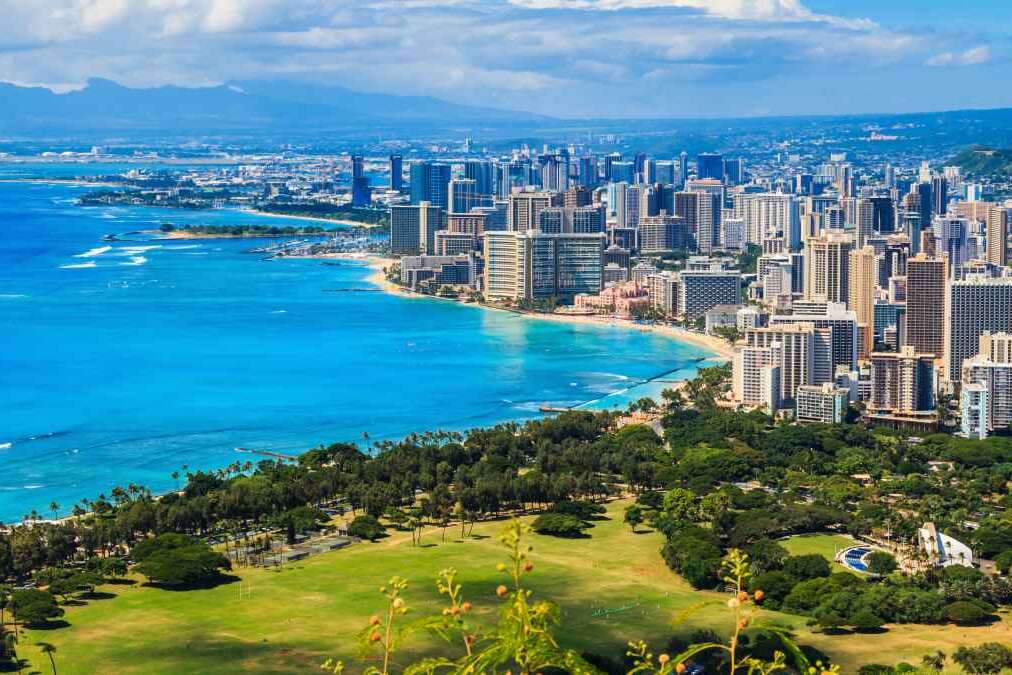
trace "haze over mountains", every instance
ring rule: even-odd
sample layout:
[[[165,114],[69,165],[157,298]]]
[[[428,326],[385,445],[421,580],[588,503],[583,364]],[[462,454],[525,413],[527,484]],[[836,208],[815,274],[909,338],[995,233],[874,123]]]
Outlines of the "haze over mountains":
[[[595,118],[595,110],[574,110],[574,119],[561,119],[525,112],[461,105],[431,97],[364,93],[340,87],[281,81],[242,81],[201,88],[178,87],[130,88],[105,79],[91,79],[84,89],[58,94],[46,88],[0,83],[0,141],[37,143],[46,139],[69,139],[82,144],[159,139],[166,142],[200,138],[268,145],[331,142],[341,139],[412,138],[462,138],[470,133],[485,139],[508,138],[536,144],[543,138],[569,134],[608,133],[639,137],[638,145],[656,154],[724,147],[732,151],[738,143],[752,144],[753,134],[789,140],[794,149],[798,138],[821,138],[845,149],[872,148],[867,141],[871,131],[882,130],[896,139],[888,143],[891,152],[916,149],[951,155],[969,146],[1012,147],[1012,109],[958,110],[945,112],[753,118],[684,118],[675,110],[656,110],[656,117],[620,119]],[[650,111],[630,110],[631,115]]]
[[[43,87],[26,87],[0,82],[0,135],[59,134],[79,132],[138,132],[165,131],[204,133],[297,130],[334,130],[370,126],[449,126],[474,124],[533,123],[550,119],[528,113],[459,105],[429,97],[362,93],[335,86],[317,86],[275,81],[236,82],[213,87],[191,88],[168,86],[146,89],[128,88],[106,79],[91,79],[83,89],[60,94]]]

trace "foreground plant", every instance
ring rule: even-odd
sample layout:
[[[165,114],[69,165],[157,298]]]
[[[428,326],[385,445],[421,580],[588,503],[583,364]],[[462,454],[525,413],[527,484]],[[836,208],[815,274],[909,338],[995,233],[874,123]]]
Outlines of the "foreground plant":
[[[448,602],[439,615],[410,622],[397,622],[409,610],[401,596],[408,583],[396,576],[381,591],[387,598],[385,617],[374,615],[360,637],[364,656],[379,651],[381,664],[364,670],[367,675],[388,675],[393,661],[392,657],[404,637],[421,628],[440,636],[449,645],[462,647],[461,655],[426,658],[403,669],[405,675],[480,675],[501,673],[527,675],[557,668],[573,675],[595,675],[600,672],[575,651],[561,647],[553,632],[560,623],[560,609],[552,602],[534,599],[532,591],[524,587],[524,578],[535,569],[529,556],[533,548],[524,542],[530,527],[514,519],[498,537],[509,551],[508,561],[498,565],[497,570],[508,577],[494,591],[501,604],[497,624],[484,630],[469,619],[473,606],[465,599],[454,568],[443,569],[437,580],[437,590]],[[723,579],[733,593],[727,604],[733,616],[734,628],[727,644],[708,642],[693,644],[677,655],[653,654],[644,641],[630,642],[627,654],[633,664],[627,675],[668,675],[684,673],[692,659],[708,652],[718,652],[728,664],[719,668],[728,675],[769,675],[790,671],[813,675],[836,675],[838,666],[811,665],[784,628],[760,622],[759,607],[764,595],[762,589],[749,594],[746,590],[750,566],[748,555],[733,549],[723,561]],[[742,654],[742,638],[748,630],[761,630],[776,634],[787,653],[778,650],[770,662]],[[328,660],[322,667],[335,673],[343,673],[344,663]]]
[[[761,589],[750,594],[746,591],[750,570],[748,555],[734,548],[728,554],[722,563],[723,579],[733,596],[726,602],[734,618],[734,628],[727,644],[716,642],[704,642],[691,645],[674,657],[663,653],[655,657],[643,641],[630,643],[627,655],[633,659],[633,667],[627,675],[642,674],[666,675],[685,672],[690,660],[707,652],[718,652],[727,658],[728,664],[726,672],[730,675],[767,675],[788,671],[787,654],[781,651],[775,651],[773,661],[766,661],[741,654],[742,639],[745,631],[760,629],[776,634],[784,647],[790,654],[793,667],[798,671],[812,675],[833,675],[839,672],[838,666],[824,666],[820,661],[812,666],[786,630],[778,626],[762,622],[759,618],[759,606],[765,595]]]

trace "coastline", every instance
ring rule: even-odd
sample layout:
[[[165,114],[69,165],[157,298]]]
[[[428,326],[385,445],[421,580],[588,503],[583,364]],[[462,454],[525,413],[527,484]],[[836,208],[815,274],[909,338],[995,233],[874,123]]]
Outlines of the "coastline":
[[[643,332],[654,332],[708,350],[716,355],[706,360],[721,363],[729,362],[733,356],[733,348],[724,339],[692,332],[680,327],[657,324],[642,324],[630,319],[604,315],[580,315],[560,313],[551,314],[509,309],[476,303],[466,303],[484,310],[506,312],[522,316],[526,318],[564,323],[609,327],[616,327]],[[379,286],[385,292],[406,297],[456,301],[452,299],[415,293],[389,281],[386,277],[385,269],[397,261],[393,259],[364,253],[362,254],[335,254],[327,257],[362,260],[372,271],[365,280]]]
[[[257,232],[244,232],[240,234],[235,234],[224,232],[220,233],[200,232],[184,229],[165,231],[153,229],[139,231],[143,234],[162,240],[176,240],[255,239],[297,237],[325,237],[328,233],[298,233],[290,235],[272,234]]]
[[[368,229],[382,228],[383,226],[379,224],[356,221],[344,219],[336,219],[314,216],[309,216],[293,214],[285,214],[262,211],[246,208],[235,209],[236,210],[246,214],[263,217],[271,217],[332,224]]]

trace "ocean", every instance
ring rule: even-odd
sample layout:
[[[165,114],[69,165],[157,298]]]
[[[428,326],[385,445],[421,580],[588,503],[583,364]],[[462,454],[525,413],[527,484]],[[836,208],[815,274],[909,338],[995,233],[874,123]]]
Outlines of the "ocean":
[[[614,327],[549,322],[444,301],[401,297],[380,291],[367,280],[371,270],[358,261],[268,260],[247,251],[262,242],[251,240],[168,241],[134,235],[130,241],[103,242],[103,235],[157,228],[161,224],[291,224],[295,221],[230,211],[194,211],[137,207],[79,207],[74,200],[89,187],[59,183],[0,182],[0,521],[14,521],[33,510],[48,518],[52,501],[63,516],[78,502],[133,482],[161,492],[178,486],[171,473],[262,459],[235,449],[295,454],[322,443],[392,439],[424,430],[455,430],[538,417],[540,405],[612,407],[658,391],[665,385],[650,379],[678,380],[691,376],[709,352],[663,335]],[[29,175],[67,176],[123,170],[116,165],[0,165],[0,179]]]

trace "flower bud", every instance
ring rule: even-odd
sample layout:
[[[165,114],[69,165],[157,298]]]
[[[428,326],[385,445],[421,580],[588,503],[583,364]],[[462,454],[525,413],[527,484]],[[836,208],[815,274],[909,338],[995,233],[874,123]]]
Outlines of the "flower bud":
[[[496,590],[497,596],[501,598],[505,597],[508,593],[508,588],[504,585],[499,585]]]

